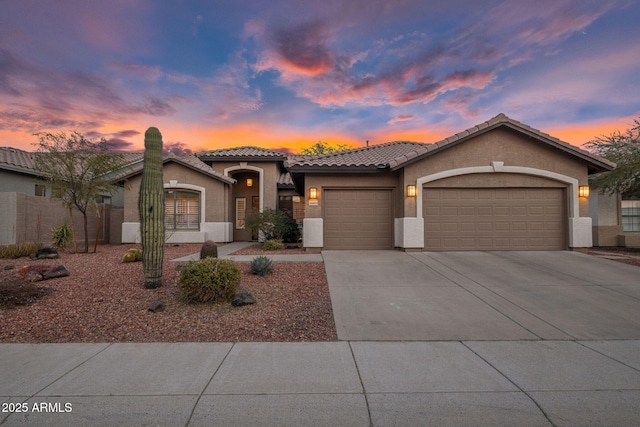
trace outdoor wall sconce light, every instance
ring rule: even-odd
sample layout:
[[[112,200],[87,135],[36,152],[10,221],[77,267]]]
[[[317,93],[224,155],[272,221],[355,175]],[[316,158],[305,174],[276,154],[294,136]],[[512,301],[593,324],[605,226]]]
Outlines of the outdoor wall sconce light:
[[[590,191],[590,190],[589,186],[579,186],[578,190],[579,196],[580,197],[589,197]]]
[[[253,179],[249,178],[248,178],[246,182],[247,187],[252,187],[253,185]]]
[[[407,188],[407,196],[410,197],[416,197],[417,191],[416,186],[414,185],[408,185]]]
[[[310,187],[309,190],[309,206],[318,206],[318,201],[317,197],[318,195],[318,191],[316,187]]]

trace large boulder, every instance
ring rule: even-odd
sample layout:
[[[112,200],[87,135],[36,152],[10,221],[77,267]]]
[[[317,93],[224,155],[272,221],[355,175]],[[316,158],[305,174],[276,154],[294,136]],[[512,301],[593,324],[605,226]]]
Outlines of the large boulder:
[[[256,302],[255,298],[249,293],[245,292],[235,295],[232,301],[232,305],[237,307],[240,306],[255,304]]]
[[[49,247],[43,247],[33,254],[31,255],[31,259],[33,260],[48,259],[55,259],[59,258],[59,256],[58,252],[55,248]]]
[[[69,272],[68,271],[63,265],[59,265],[59,266],[53,268],[49,270],[42,273],[43,279],[47,280],[49,279],[58,278],[62,277],[69,276]]]

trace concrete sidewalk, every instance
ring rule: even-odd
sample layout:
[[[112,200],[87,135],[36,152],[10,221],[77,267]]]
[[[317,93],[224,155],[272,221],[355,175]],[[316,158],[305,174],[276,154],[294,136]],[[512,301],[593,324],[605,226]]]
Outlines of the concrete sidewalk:
[[[402,425],[439,426],[513,426],[640,425],[640,340],[626,341],[550,341],[350,342],[292,343],[135,343],[100,344],[0,344],[1,426],[93,426],[97,425],[226,426],[316,425],[327,426],[379,426]]]

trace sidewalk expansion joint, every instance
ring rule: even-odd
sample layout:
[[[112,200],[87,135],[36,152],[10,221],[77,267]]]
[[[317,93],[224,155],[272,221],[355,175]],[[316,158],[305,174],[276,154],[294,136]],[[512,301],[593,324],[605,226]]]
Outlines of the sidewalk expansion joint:
[[[522,388],[496,367],[478,353],[475,351],[464,342],[460,341],[463,346],[469,350],[493,369],[501,375],[529,399],[530,399],[550,424],[550,425],[554,427],[558,427],[551,419],[547,413],[537,401],[527,391]]]

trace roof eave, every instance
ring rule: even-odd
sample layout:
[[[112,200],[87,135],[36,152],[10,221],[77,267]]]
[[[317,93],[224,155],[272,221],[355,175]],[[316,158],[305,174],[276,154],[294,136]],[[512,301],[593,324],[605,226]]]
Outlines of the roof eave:
[[[290,172],[297,173],[318,173],[322,174],[329,173],[380,173],[389,171],[388,165],[378,165],[356,166],[341,166],[337,165],[333,166],[315,166],[305,165],[301,166],[293,165],[288,168]]]
[[[224,183],[231,185],[237,182],[235,179],[229,177],[212,174],[193,166],[186,162],[182,161],[178,158],[174,157],[170,157],[163,160],[163,166],[168,162],[174,162],[197,172],[218,180]],[[121,176],[118,176],[113,180],[117,182],[123,181],[139,174],[143,171],[143,166],[136,166],[134,169],[125,174]]]
[[[44,175],[44,174],[32,169],[24,167],[6,163],[0,163],[0,169],[8,170],[13,172],[17,172],[31,175],[41,177],[45,176]]]
[[[196,155],[197,158],[202,161],[209,161],[213,162],[218,161],[236,161],[259,162],[283,162],[286,160],[286,156],[226,156]]]
[[[602,172],[611,170],[615,168],[615,164],[604,159],[600,160],[592,155],[582,152],[578,147],[572,148],[566,146],[549,137],[540,134],[507,121],[500,121],[471,133],[465,131],[466,135],[457,134],[438,143],[432,145],[428,151],[405,162],[399,163],[391,166],[391,170],[395,171],[403,168],[444,150],[498,128],[504,126],[526,135],[531,138],[539,140],[555,148],[588,162],[590,166],[589,173],[597,173],[591,171],[592,169]]]

